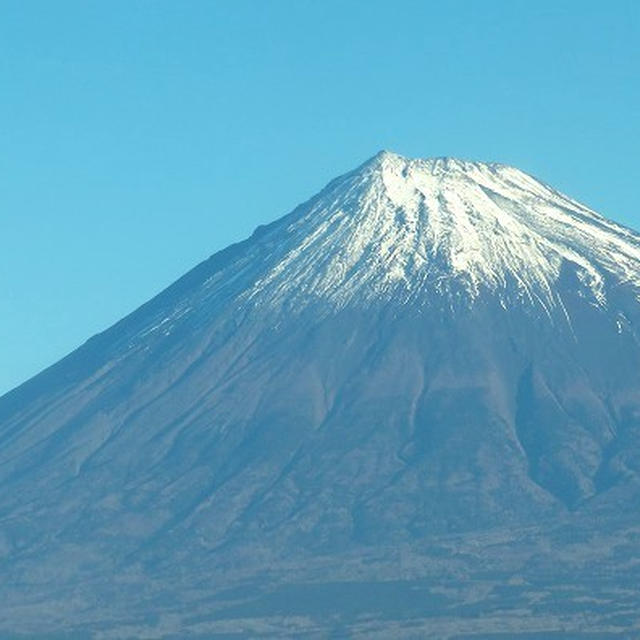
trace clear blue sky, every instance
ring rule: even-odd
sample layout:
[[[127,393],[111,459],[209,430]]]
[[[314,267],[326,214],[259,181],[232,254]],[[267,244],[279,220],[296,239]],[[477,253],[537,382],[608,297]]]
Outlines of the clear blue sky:
[[[211,253],[249,234],[255,226],[286,213],[336,175],[350,169],[384,147],[409,156],[454,156],[511,163],[545,180],[610,217],[640,228],[640,2],[636,0],[581,1],[503,0],[475,1],[273,0],[184,1],[1,0],[0,11],[0,393],[5,392],[125,315]]]

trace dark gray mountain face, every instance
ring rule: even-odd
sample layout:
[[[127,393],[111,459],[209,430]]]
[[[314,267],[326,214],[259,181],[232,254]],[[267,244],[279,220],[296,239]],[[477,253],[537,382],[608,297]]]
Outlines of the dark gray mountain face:
[[[0,630],[46,637],[52,631],[90,637],[359,637],[518,637],[557,637],[640,636],[640,480],[640,238],[513,168],[449,160],[409,160],[384,152],[340,179],[292,213],[206,261],[149,303],[0,401]]]

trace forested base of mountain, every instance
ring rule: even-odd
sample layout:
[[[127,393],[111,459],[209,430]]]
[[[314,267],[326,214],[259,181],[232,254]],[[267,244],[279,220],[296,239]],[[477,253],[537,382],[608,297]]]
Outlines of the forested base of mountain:
[[[269,563],[252,565],[251,549],[235,550],[234,556],[244,560],[222,570],[224,551],[218,552],[200,566],[165,566],[162,570],[133,565],[107,583],[92,578],[66,585],[60,582],[56,598],[51,598],[52,584],[3,585],[0,625],[2,638],[53,640],[144,638],[334,638],[632,638],[640,636],[640,528],[620,520],[591,523],[582,519],[549,529],[544,525],[519,529],[497,529],[461,535],[444,535],[389,547],[353,548],[341,554],[270,558]]]

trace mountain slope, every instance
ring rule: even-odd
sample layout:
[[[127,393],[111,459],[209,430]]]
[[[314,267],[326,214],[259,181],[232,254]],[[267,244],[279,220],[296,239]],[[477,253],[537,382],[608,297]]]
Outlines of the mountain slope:
[[[268,590],[257,577],[269,569],[312,581],[349,583],[364,575],[379,581],[430,576],[438,561],[429,555],[431,547],[472,544],[466,560],[450,558],[440,570],[453,571],[459,581],[486,562],[497,575],[548,560],[547,534],[569,546],[578,531],[615,539],[630,556],[638,519],[626,506],[638,502],[640,459],[640,342],[640,237],[513,168],[447,159],[410,160],[383,151],[286,216],[209,259],[142,308],[0,401],[0,551],[8,612],[32,598],[34,630],[52,624],[51,606],[69,593],[58,628],[106,629],[120,637],[125,619],[147,620],[178,598],[180,616],[195,615],[201,599],[251,577]],[[239,617],[259,618],[260,606],[245,594]],[[413,560],[401,571],[394,550],[401,548]],[[424,603],[397,615],[399,619],[420,617]],[[7,612],[7,629],[26,628]],[[340,621],[346,614],[339,602],[330,611]],[[507,550],[492,558],[497,543]]]

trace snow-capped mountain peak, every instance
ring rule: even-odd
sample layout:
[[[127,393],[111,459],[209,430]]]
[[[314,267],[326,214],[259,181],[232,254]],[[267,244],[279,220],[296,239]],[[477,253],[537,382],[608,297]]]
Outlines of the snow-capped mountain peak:
[[[470,303],[484,292],[495,292],[503,303],[530,302],[549,310],[560,302],[553,285],[567,269],[574,274],[581,294],[600,306],[606,304],[605,281],[609,278],[635,281],[640,263],[640,242],[635,234],[604,219],[595,212],[517,169],[505,165],[465,161],[452,158],[410,159],[384,150],[352,172],[331,182],[322,192],[271,229],[272,252],[266,269],[247,296],[271,305],[292,302],[294,307],[319,298],[341,308],[350,301],[362,303],[399,296],[406,302],[426,304],[437,294],[460,297]]]
[[[496,610],[500,592],[513,607],[492,629],[514,630],[512,611],[531,613],[521,628],[549,630],[548,621],[575,623],[588,630],[636,629],[640,582],[637,505],[640,501],[640,244],[638,237],[518,170],[506,166],[448,159],[412,160],[385,151],[335,181],[295,211],[206,260],[139,309],[0,400],[0,631],[98,633],[101,638],[272,635],[269,616],[294,636],[343,637],[345,620],[357,621],[359,637],[392,637],[401,628],[416,637],[460,637],[458,624],[474,611]],[[426,605],[438,627],[380,626],[389,617],[379,604],[389,599],[392,615],[405,595],[411,617]],[[597,584],[598,619],[584,614],[593,601],[584,593]],[[326,616],[328,593],[335,593],[337,615]],[[351,605],[370,598],[371,608],[360,612]],[[442,628],[444,609],[456,625]],[[283,616],[282,602],[296,615]],[[569,617],[559,619],[558,601]]]

